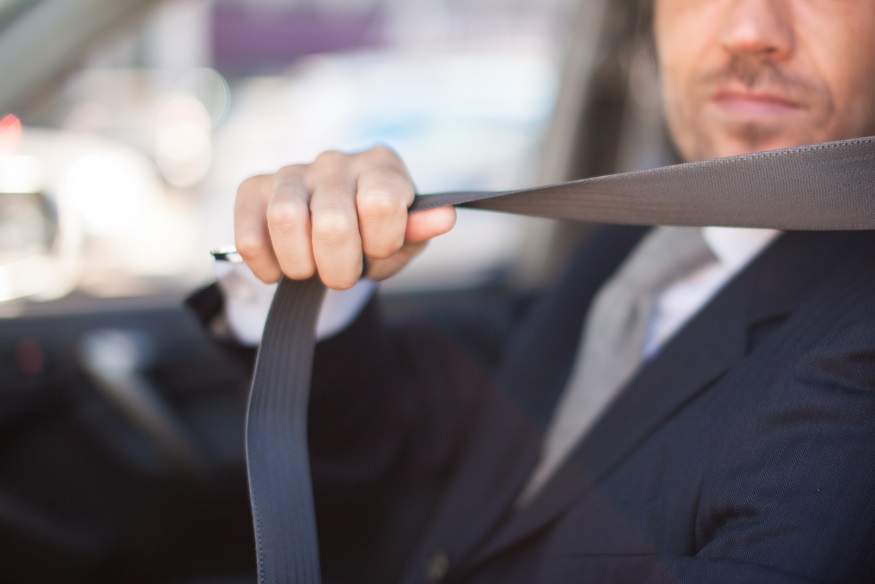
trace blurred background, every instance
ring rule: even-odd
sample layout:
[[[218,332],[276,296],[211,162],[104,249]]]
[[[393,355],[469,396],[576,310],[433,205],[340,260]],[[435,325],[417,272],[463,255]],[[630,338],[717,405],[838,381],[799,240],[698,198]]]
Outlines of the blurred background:
[[[254,561],[243,446],[243,426],[251,355],[237,346],[221,346],[181,300],[214,277],[209,248],[233,242],[232,211],[236,187],[245,177],[311,159],[323,149],[357,150],[379,143],[391,145],[405,158],[421,193],[463,189],[507,189],[663,164],[673,156],[666,147],[651,56],[638,39],[646,27],[637,0],[0,0],[0,582],[253,583]],[[384,303],[398,308],[460,305],[479,318],[504,318],[495,295],[542,286],[589,227],[471,211],[460,212],[458,226],[385,286]],[[325,581],[360,581],[363,563],[375,584],[394,581],[406,549],[342,522],[344,501],[361,493],[340,493],[321,509],[339,521],[343,555],[324,558]],[[392,492],[375,514],[406,524],[412,543],[432,493]],[[331,534],[331,517],[320,516],[320,535]],[[220,310],[213,302],[199,316]]]
[[[382,142],[396,149],[407,162],[421,192],[525,187],[543,180],[541,151],[559,95],[561,69],[567,52],[566,26],[578,9],[572,0],[249,0],[0,0],[0,185],[0,306],[9,315],[22,308],[16,300],[47,301],[74,293],[96,297],[124,297],[182,293],[211,279],[210,247],[233,242],[232,209],[236,186],[249,175],[309,160],[324,149],[357,150]],[[501,271],[510,259],[524,255],[533,226],[518,218],[463,212],[457,234],[442,241],[391,285],[397,289],[475,285]]]

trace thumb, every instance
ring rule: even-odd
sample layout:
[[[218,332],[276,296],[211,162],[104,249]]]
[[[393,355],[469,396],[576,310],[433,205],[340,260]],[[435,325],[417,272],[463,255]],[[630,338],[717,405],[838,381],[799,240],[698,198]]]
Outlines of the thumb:
[[[405,241],[409,243],[419,243],[427,241],[439,235],[446,233],[452,229],[456,221],[456,211],[454,207],[449,206],[431,209],[410,214],[408,218],[405,237]]]

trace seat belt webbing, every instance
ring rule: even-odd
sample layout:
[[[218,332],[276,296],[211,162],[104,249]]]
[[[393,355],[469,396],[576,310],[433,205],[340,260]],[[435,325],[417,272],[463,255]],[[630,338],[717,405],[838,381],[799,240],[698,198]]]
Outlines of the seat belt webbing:
[[[875,229],[875,136],[752,154],[581,180],[521,191],[448,193],[416,197],[410,212],[448,205],[456,205],[542,217],[618,224],[757,227],[787,230],[846,230]],[[246,451],[260,584],[318,584],[320,580],[317,538],[307,451],[306,422],[316,320],[325,288],[316,278],[305,281],[281,280],[270,309],[256,363],[247,412]]]

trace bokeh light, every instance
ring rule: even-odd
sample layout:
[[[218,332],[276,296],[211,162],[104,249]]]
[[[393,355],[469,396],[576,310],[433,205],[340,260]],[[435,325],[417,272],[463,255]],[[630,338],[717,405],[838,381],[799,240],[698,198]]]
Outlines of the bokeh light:
[[[167,100],[159,110],[155,127],[155,162],[162,176],[173,186],[184,187],[192,185],[203,179],[210,167],[212,160],[212,121],[206,107],[197,99],[189,95],[176,95]]]
[[[0,156],[5,156],[14,153],[18,147],[21,141],[22,127],[20,119],[12,114],[8,114],[0,119]]]
[[[154,172],[135,157],[112,151],[99,151],[83,155],[72,164],[61,186],[61,196],[67,199],[83,218],[86,231],[92,235],[103,236],[132,230],[144,219],[149,203],[157,197],[161,187],[154,178]]]

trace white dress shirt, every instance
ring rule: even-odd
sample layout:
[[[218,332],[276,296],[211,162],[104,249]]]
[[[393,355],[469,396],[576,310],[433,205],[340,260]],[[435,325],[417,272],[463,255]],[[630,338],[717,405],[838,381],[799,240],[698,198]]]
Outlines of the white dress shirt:
[[[214,264],[218,284],[224,296],[224,312],[228,327],[238,342],[248,346],[259,345],[270,305],[276,289],[276,284],[267,284],[257,279],[244,263],[231,263],[217,260]],[[349,289],[342,291],[330,289],[326,292],[316,325],[316,336],[318,340],[323,340],[332,336],[346,328],[359,314],[376,289],[376,283],[368,279],[362,279]]]
[[[701,230],[703,238],[715,257],[715,261],[708,264],[684,278],[668,286],[658,296],[642,351],[645,360],[650,358],[705,305],[716,295],[718,291],[767,247],[780,232],[776,230],[764,229],[717,227],[706,227]]]

